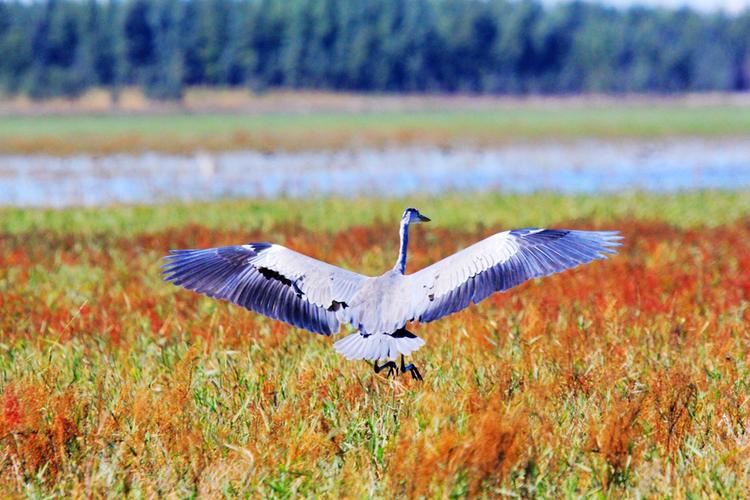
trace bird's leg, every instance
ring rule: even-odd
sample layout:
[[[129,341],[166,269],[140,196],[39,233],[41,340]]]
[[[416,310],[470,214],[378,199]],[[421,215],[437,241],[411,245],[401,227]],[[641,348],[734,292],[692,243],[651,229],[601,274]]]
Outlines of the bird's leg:
[[[388,370],[386,377],[389,377],[398,373],[398,369],[396,363],[393,361],[388,361],[382,365],[378,366],[378,362],[376,359],[373,364],[374,370],[376,374],[383,370],[387,368]]]
[[[410,372],[414,380],[423,381],[423,379],[419,371],[416,366],[412,363],[405,365],[404,355],[402,353],[401,358],[401,365],[400,370],[402,374],[406,372]]]

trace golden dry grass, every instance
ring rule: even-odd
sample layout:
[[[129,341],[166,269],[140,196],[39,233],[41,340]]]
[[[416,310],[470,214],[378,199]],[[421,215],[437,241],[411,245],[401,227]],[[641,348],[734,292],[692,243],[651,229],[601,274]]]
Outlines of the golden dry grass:
[[[391,266],[398,239],[392,224],[375,223],[329,233],[287,222],[258,231],[190,225],[137,233],[30,230],[0,235],[0,489],[5,495],[142,496],[292,496],[364,497],[477,495],[564,496],[742,496],[750,486],[747,355],[750,338],[750,220],[680,228],[652,220],[618,218],[606,221],[558,220],[557,227],[620,228],[626,239],[620,253],[612,259],[524,285],[436,323],[416,327],[428,343],[413,357],[425,376],[425,383],[377,376],[365,362],[346,362],[330,348],[331,341],[162,283],[158,274],[159,258],[170,248],[208,246],[271,239],[333,263],[372,273]],[[437,225],[414,231],[409,267],[414,270],[492,232],[489,227],[465,230]]]
[[[76,98],[53,98],[36,101],[22,95],[0,97],[0,115],[13,116],[28,115],[124,113],[163,113],[184,112],[195,113],[218,112],[277,113],[407,111],[461,111],[494,109],[498,111],[521,108],[542,109],[573,109],[585,107],[605,108],[625,105],[644,107],[666,105],[681,107],[727,106],[742,107],[750,105],[750,97],[741,93],[712,93],[657,95],[638,94],[614,96],[599,94],[556,96],[535,95],[519,96],[465,94],[372,94],[297,90],[293,91],[276,90],[262,93],[254,93],[242,88],[193,87],[186,89],[182,101],[161,101],[148,99],[137,87],[120,88],[117,100],[113,101],[111,92],[104,88],[95,88]]]

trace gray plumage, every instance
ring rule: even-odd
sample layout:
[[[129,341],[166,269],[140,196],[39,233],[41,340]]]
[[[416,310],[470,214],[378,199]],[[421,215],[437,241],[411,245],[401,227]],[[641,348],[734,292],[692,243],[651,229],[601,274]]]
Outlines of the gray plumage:
[[[201,250],[175,250],[167,257],[163,272],[165,280],[211,297],[223,299],[267,316],[326,336],[338,332],[342,323],[351,325],[358,331],[334,343],[335,349],[349,359],[395,359],[398,354],[408,355],[423,345],[424,341],[404,329],[409,321],[431,322],[479,302],[493,293],[506,290],[530,279],[545,276],[606,257],[621,240],[617,231],[588,231],[545,229],[518,229],[495,234],[413,274],[405,274],[409,225],[430,220],[409,207],[404,213],[400,227],[401,245],[398,259],[393,269],[377,277],[368,277],[322,262],[279,245],[268,243],[258,243]]]

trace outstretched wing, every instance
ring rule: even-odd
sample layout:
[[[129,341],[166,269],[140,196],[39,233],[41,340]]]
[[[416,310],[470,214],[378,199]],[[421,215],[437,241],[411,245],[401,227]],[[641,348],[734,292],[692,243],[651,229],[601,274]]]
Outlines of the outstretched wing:
[[[270,317],[313,332],[328,335],[339,330],[338,310],[346,305],[349,300],[367,278],[363,276],[320,261],[278,245],[267,243],[249,243],[251,244],[196,250],[173,250],[163,267],[164,279],[182,287],[211,297],[225,300]]]
[[[430,322],[463,309],[472,303],[477,303],[495,292],[506,290],[530,279],[549,275],[599,259],[606,258],[606,254],[616,253],[612,248],[618,246],[621,238],[618,231],[584,231],[528,228],[502,232],[489,237],[407,277],[409,281],[409,293],[413,302],[412,311],[418,311],[414,318],[422,322]]]

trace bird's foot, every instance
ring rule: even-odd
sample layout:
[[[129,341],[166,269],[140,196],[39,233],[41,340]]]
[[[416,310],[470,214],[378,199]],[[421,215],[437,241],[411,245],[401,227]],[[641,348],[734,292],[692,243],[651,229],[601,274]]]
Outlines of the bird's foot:
[[[416,366],[412,363],[405,365],[404,357],[402,354],[401,359],[401,365],[400,370],[402,374],[406,372],[410,372],[414,380],[423,381],[423,379],[419,371]]]
[[[395,376],[398,372],[398,367],[394,361],[388,361],[382,365],[378,366],[378,362],[376,359],[373,364],[374,370],[376,374],[380,373],[383,369],[388,369],[386,376],[387,377]]]

